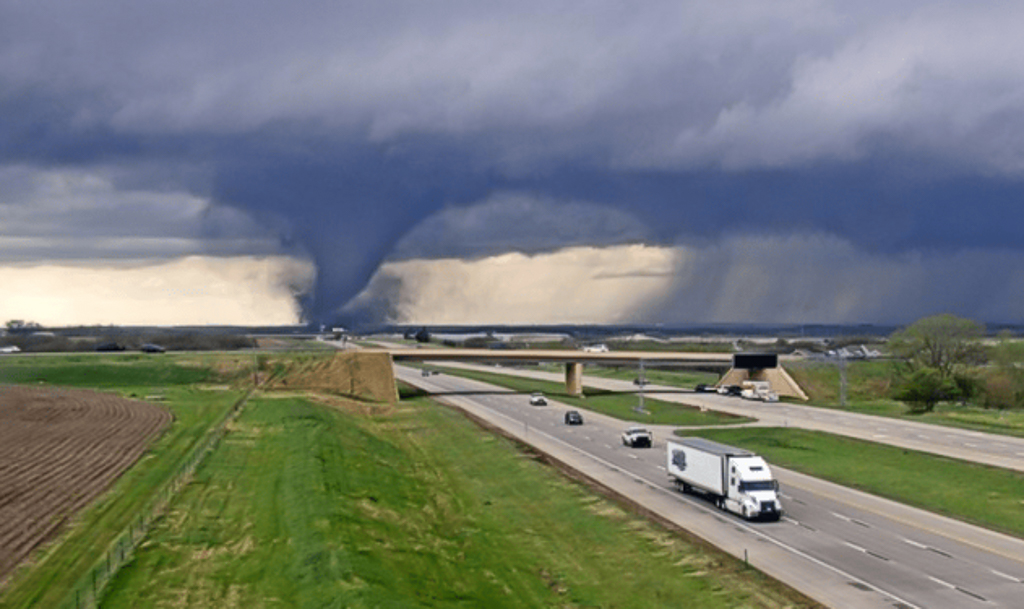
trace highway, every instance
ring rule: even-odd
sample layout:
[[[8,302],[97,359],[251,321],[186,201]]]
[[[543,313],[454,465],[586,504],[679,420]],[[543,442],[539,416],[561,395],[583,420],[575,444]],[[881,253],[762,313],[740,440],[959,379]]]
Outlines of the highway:
[[[681,388],[653,385],[645,386],[645,394],[658,400],[687,404],[757,419],[757,425],[780,427],[790,426],[826,432],[1020,471],[1024,471],[1024,439],[936,425],[782,402],[766,403],[719,395],[696,393]],[[495,372],[561,383],[565,381],[562,374],[511,368],[496,369],[486,366],[448,362],[445,366]],[[585,386],[616,391],[638,391],[630,382],[584,376]]]
[[[672,428],[655,428],[655,446],[651,449],[629,449],[618,440],[626,422],[584,411],[585,425],[576,428],[562,424],[566,406],[552,402],[546,407],[529,407],[527,396],[446,374],[423,377],[419,370],[396,365],[395,375],[546,453],[584,475],[644,507],[654,515],[687,530],[829,607],[856,608],[864,607],[921,608],[1021,607],[1024,590],[1024,541],[965,524],[779,468],[773,468],[781,483],[786,517],[779,523],[750,523],[716,509],[700,498],[679,493],[670,485],[665,468],[664,440]],[[796,417],[791,405],[782,405],[767,416]],[[865,433],[890,435],[868,424]],[[755,407],[732,397],[732,407]],[[731,400],[720,396],[702,396],[715,402]],[[598,380],[588,378],[587,385],[598,385]],[[609,381],[621,389],[629,384]]]

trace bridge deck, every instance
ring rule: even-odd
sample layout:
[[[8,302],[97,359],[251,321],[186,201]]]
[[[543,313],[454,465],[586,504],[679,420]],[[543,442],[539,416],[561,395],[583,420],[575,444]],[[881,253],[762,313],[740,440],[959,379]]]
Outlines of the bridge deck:
[[[714,365],[728,367],[732,365],[732,353],[665,352],[641,351],[590,352],[569,350],[509,349],[420,348],[385,349],[395,361],[432,361],[447,360],[488,362],[519,361],[571,363],[603,363],[607,364],[649,362],[674,362],[695,365]]]

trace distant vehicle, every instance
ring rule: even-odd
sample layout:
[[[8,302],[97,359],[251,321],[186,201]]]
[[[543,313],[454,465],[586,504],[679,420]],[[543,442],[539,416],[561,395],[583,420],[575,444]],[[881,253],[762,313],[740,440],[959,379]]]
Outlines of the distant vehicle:
[[[733,396],[741,396],[743,388],[739,385],[727,385],[718,388],[716,392],[722,395]]]
[[[570,410],[565,413],[564,417],[564,421],[566,425],[583,425],[583,420],[582,416],[577,410]]]
[[[146,343],[140,347],[141,351],[148,353],[163,353],[167,350],[165,348],[159,345],[150,343]]]
[[[632,380],[634,385],[639,386],[643,386],[650,383],[650,381],[642,378],[637,377]]]
[[[125,347],[116,342],[104,342],[96,345],[94,349],[98,352],[107,352],[124,351]]]
[[[542,406],[547,405],[547,401],[541,392],[536,392],[531,395],[529,401],[530,405],[538,406]]]
[[[15,345],[6,346],[0,347],[0,354],[6,354],[17,353],[21,351],[19,347]]]
[[[604,353],[609,352],[609,348],[604,344],[597,344],[593,345],[582,346],[582,351],[586,352],[595,353]]]
[[[694,389],[695,392],[702,393],[712,393],[716,392],[716,388],[712,385],[704,384],[697,384]]]
[[[769,381],[749,381],[743,381],[741,397],[745,399],[769,402],[778,402],[778,394],[772,390]]]
[[[431,373],[429,369],[424,368],[423,370],[422,368],[421,374],[423,377],[427,377],[431,375]]]
[[[626,429],[622,436],[622,441],[624,445],[634,448],[639,448],[643,447],[650,448],[653,443],[653,434],[649,431],[642,427],[634,426]]]
[[[740,515],[747,520],[761,518],[779,521],[783,512],[778,495],[778,485],[765,461],[754,453],[697,437],[689,437],[667,442],[667,469],[670,479],[684,492],[698,492],[711,498],[717,507]]]

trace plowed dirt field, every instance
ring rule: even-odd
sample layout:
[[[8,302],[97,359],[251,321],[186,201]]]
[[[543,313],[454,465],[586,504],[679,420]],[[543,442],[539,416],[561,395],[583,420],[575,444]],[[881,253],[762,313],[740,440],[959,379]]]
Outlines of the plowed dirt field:
[[[34,550],[57,535],[62,525],[105,490],[142,455],[147,445],[172,420],[172,414],[159,406],[92,391],[73,389],[0,385],[0,583]]]

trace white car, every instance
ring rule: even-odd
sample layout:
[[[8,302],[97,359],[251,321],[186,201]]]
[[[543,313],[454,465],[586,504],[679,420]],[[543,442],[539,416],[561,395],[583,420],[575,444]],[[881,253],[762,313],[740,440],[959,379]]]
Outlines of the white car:
[[[536,392],[531,395],[529,401],[530,405],[538,406],[542,406],[547,405],[547,401],[541,392]]]
[[[624,445],[635,448],[644,447],[650,448],[653,443],[653,434],[649,431],[642,427],[637,426],[633,426],[626,429],[621,438]]]
[[[582,347],[582,351],[586,352],[595,353],[605,353],[609,352],[609,348],[604,344],[596,344]]]

